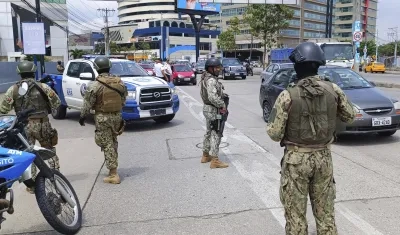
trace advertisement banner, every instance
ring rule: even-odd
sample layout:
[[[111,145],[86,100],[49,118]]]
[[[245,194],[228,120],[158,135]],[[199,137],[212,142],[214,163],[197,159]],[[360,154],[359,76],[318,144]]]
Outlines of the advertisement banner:
[[[179,12],[191,12],[195,14],[219,14],[221,10],[221,5],[220,3],[206,2],[200,2],[197,0],[176,0],[176,10]]]
[[[44,23],[22,23],[22,31],[24,54],[27,55],[45,55],[46,53],[46,45],[45,38]]]

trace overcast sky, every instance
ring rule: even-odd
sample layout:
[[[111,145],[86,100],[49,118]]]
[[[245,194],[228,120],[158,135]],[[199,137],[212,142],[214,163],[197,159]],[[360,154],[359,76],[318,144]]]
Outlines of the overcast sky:
[[[97,10],[99,8],[106,8],[115,10],[112,17],[109,18],[114,25],[118,23],[117,11],[118,3],[115,1],[102,1],[80,0],[67,0],[70,16],[74,19],[87,27],[92,29],[99,28],[104,25],[104,20],[100,16]],[[383,44],[389,42],[389,39],[387,35],[389,27],[396,27],[400,25],[400,21],[396,18],[396,14],[399,14],[400,8],[400,0],[378,0],[378,17],[377,24],[379,44]],[[86,24],[83,22],[82,17],[88,20]],[[78,34],[79,30],[78,28],[77,32]],[[400,35],[400,28],[399,33]]]

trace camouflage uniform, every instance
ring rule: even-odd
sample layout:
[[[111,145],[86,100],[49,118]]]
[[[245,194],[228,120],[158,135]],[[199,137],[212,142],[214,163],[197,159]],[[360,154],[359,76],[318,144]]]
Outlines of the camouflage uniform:
[[[57,70],[61,75],[64,71],[64,67],[63,66],[58,64],[57,66]]]
[[[119,111],[109,112],[101,112],[102,100],[102,96],[105,89],[108,89],[98,81],[96,81],[89,86],[84,98],[84,104],[81,113],[81,118],[85,117],[89,114],[91,109],[95,109],[95,114],[94,116],[96,129],[95,132],[95,143],[103,150],[105,157],[106,166],[110,171],[115,171],[115,175],[110,173],[108,177],[104,179],[104,182],[113,183],[120,183],[119,177],[116,173],[116,169],[118,168],[118,145],[117,136],[122,134],[125,124],[122,118],[121,111],[125,103],[127,94],[127,90],[124,84],[119,78],[107,73],[103,73],[98,76],[97,80],[104,80],[119,79],[119,85],[123,90],[124,96],[122,97],[118,95],[119,100],[114,102],[121,102]]]
[[[203,148],[203,157],[201,162],[204,163],[211,161],[210,168],[223,168],[228,167],[228,165],[218,160],[219,152],[219,146],[221,141],[221,137],[217,133],[216,131],[211,129],[211,123],[216,120],[220,108],[226,108],[223,99],[224,94],[223,92],[224,88],[221,82],[218,81],[218,77],[214,76],[208,72],[202,73],[201,82],[201,88],[200,93],[204,104],[203,109],[203,114],[206,120],[206,134],[204,135]]]
[[[34,114],[29,117],[27,126],[25,127],[25,131],[28,140],[31,144],[35,144],[36,140],[39,142],[42,147],[55,151],[54,147],[58,142],[58,133],[51,125],[49,121],[46,100],[42,97],[40,92],[31,84],[35,83],[40,86],[47,96],[52,110],[58,108],[61,102],[56,93],[46,84],[38,82],[33,78],[29,78],[27,79],[23,79],[15,85],[9,88],[5,94],[0,106],[0,113],[6,114],[14,108],[16,113],[28,108],[35,108],[36,112],[40,112],[40,114]],[[29,84],[28,93],[23,97],[18,96],[18,86],[23,82],[27,82]],[[48,160],[51,167],[59,170],[60,167],[58,155]],[[37,174],[36,166],[32,165],[32,174],[34,180]]]
[[[318,136],[327,140],[327,144],[319,146],[315,146],[298,144],[288,141],[288,133],[292,130],[298,128],[298,133],[305,133],[305,129],[311,129],[315,127],[316,131],[325,129],[319,125],[318,121],[304,122],[297,120],[293,120],[293,112],[302,113],[299,115],[305,115],[304,112],[310,111],[309,116],[314,115],[309,108],[298,108],[293,105],[293,97],[289,91],[290,87],[279,95],[272,110],[267,128],[267,132],[271,139],[278,142],[282,142],[285,147],[284,155],[282,161],[280,192],[280,199],[285,208],[286,228],[286,234],[308,234],[308,228],[306,216],[307,202],[307,197],[309,193],[314,216],[316,220],[318,235],[336,235],[337,231],[334,214],[334,200],[336,196],[335,184],[333,176],[333,166],[330,147],[333,137],[332,133],[326,132],[322,134],[314,133],[314,139]],[[332,84],[331,88],[327,87],[322,86],[326,91],[321,90],[324,94],[325,99],[322,103],[326,104],[330,97],[336,103],[332,105],[332,112],[337,114],[333,117],[329,117],[328,111],[328,119],[332,120],[329,125],[333,131],[336,127],[336,115],[342,122],[351,123],[354,119],[356,112],[351,103],[349,102],[344,93],[336,84]],[[310,79],[316,83],[320,84],[321,79],[317,76],[311,76]],[[290,122],[294,123],[297,122],[297,127],[291,126]],[[303,121],[307,120],[311,117],[304,117]],[[291,87],[296,88],[296,85],[290,85]],[[303,129],[307,124],[308,128]]]

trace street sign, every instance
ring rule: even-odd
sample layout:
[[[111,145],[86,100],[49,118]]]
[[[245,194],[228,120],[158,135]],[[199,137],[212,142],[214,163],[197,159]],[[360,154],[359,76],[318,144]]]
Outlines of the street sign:
[[[360,42],[362,39],[362,32],[354,32],[353,37],[353,41],[356,42]]]
[[[45,38],[44,23],[22,23],[23,45],[24,54],[27,55],[46,55]]]
[[[359,48],[360,46],[360,42],[358,41],[359,42],[355,42],[356,47]]]
[[[355,21],[354,26],[354,31],[352,32],[360,32],[361,30],[361,22],[359,21]]]
[[[355,61],[356,63],[360,63],[360,55],[361,54],[357,53],[355,55]]]

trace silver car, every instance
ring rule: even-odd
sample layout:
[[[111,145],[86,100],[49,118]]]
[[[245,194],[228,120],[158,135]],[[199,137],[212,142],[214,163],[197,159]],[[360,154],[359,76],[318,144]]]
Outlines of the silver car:
[[[282,68],[293,68],[293,63],[272,63],[262,72],[260,76],[261,80],[261,82],[263,82],[269,79],[274,73]]]
[[[338,85],[342,89],[357,111],[356,117],[353,123],[349,124],[342,122],[338,119],[336,133],[337,135],[346,134],[359,134],[376,133],[382,136],[392,136],[400,127],[400,102],[387,96],[383,91],[375,87],[374,83],[366,80],[359,74],[348,68],[333,66],[324,66],[319,68],[319,74],[324,76],[325,78]],[[278,71],[267,81],[265,81],[261,84],[259,101],[263,111],[264,120],[267,122],[273,106],[279,94],[296,78],[296,74],[293,68],[285,68]]]

